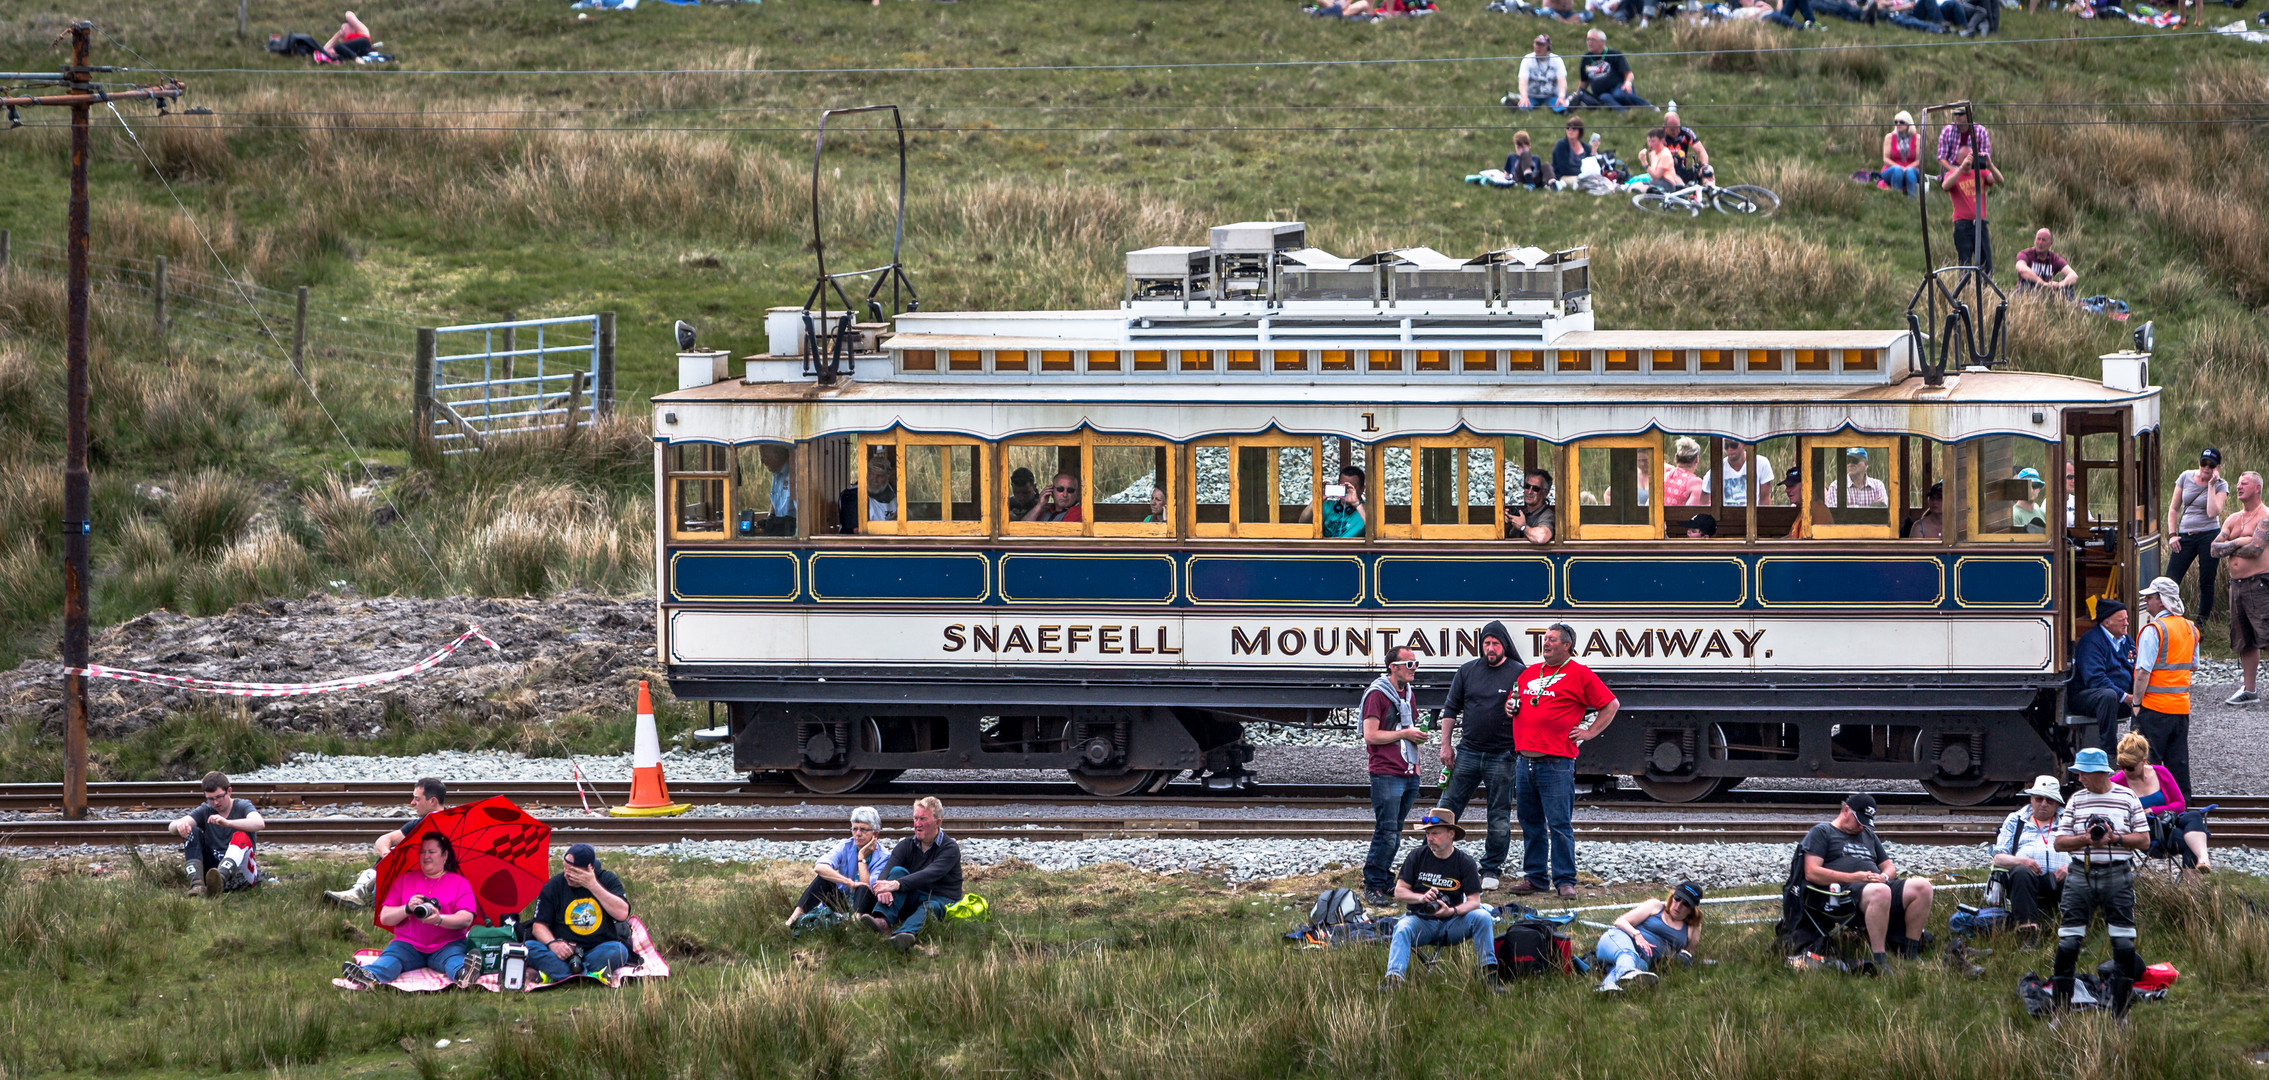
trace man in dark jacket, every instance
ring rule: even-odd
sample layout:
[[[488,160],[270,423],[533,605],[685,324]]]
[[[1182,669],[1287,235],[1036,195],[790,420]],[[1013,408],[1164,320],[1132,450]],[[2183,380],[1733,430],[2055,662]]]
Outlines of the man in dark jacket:
[[[1590,154],[1585,142],[1586,125],[1582,117],[1572,117],[1567,121],[1565,137],[1555,143],[1552,153],[1552,167],[1555,178],[1569,179],[1581,176],[1581,160]]]
[[[1652,104],[1634,93],[1634,74],[1621,51],[1606,47],[1606,36],[1601,30],[1593,29],[1587,35],[1587,50],[1576,64],[1581,88],[1575,95],[1574,104],[1583,107],[1605,107],[1623,113],[1633,107],[1652,108]]]
[[[2114,600],[2098,599],[2096,611],[2097,626],[2076,643],[2073,674],[2068,689],[2068,712],[2076,716],[2094,716],[2097,721],[2094,746],[2110,751],[2117,747],[2120,719],[2132,716],[2131,678],[2137,654],[2128,632],[2130,615],[2126,607]]]
[[[1461,814],[1478,786],[1486,785],[1488,796],[1486,841],[1480,867],[1482,892],[1496,889],[1509,848],[1514,802],[1512,767],[1514,752],[1511,723],[1505,704],[1516,696],[1518,680],[1525,666],[1504,624],[1492,620],[1481,630],[1480,657],[1462,665],[1454,676],[1440,714],[1443,726],[1441,760],[1450,773],[1439,804],[1454,815]],[[1452,749],[1451,729],[1462,724],[1463,732],[1456,749]]]
[[[891,932],[890,943],[901,952],[910,950],[928,917],[942,916],[946,908],[963,898],[961,856],[957,842],[942,832],[942,802],[927,795],[913,805],[913,835],[900,842],[892,851],[887,878],[873,883],[875,906],[868,923],[878,932]]]

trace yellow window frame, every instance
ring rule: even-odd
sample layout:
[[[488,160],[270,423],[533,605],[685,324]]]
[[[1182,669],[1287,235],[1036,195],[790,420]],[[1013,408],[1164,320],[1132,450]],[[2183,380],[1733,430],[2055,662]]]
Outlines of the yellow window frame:
[[[1468,433],[1448,436],[1413,437],[1376,444],[1372,452],[1381,475],[1374,479],[1366,496],[1375,535],[1384,538],[1409,539],[1497,539],[1503,537],[1504,483],[1506,472],[1505,438],[1485,438]],[[1426,449],[1450,449],[1460,451],[1477,448],[1493,450],[1494,467],[1491,524],[1422,524],[1424,497],[1422,457]],[[1407,449],[1408,459],[1411,521],[1406,524],[1388,524],[1383,513],[1384,472],[1385,452],[1389,446]],[[1466,477],[1466,455],[1459,453],[1455,459],[1461,492],[1470,482]]]
[[[1583,524],[1581,504],[1568,496],[1556,500],[1556,514],[1562,537],[1577,541],[1634,539],[1653,540],[1663,537],[1664,517],[1661,494],[1662,481],[1659,474],[1650,477],[1641,475],[1648,482],[1650,524]],[[1581,450],[1645,449],[1658,459],[1664,452],[1660,436],[1609,436],[1577,440],[1563,447],[1560,487],[1566,492],[1581,491],[1579,456]],[[1662,464],[1657,460],[1650,464],[1650,469],[1659,470]]]
[[[1812,539],[1897,539],[1898,519],[1903,512],[1902,481],[1897,455],[1899,438],[1894,436],[1847,435],[1843,436],[1808,436],[1801,438],[1799,452],[1805,498],[1800,512],[1804,537]],[[1815,522],[1812,517],[1814,505],[1824,506],[1825,493],[1833,486],[1830,479],[1814,475],[1815,449],[1824,448],[1839,451],[1855,447],[1869,450],[1870,459],[1890,462],[1880,477],[1886,492],[1886,523],[1882,525],[1861,525]]]
[[[1089,510],[1083,514],[1091,536],[1153,537],[1174,537],[1183,502],[1177,495],[1182,486],[1181,455],[1172,443],[1161,439],[1140,436],[1090,433],[1083,457],[1083,468],[1090,476],[1082,481],[1089,489],[1083,503]],[[1105,522],[1095,520],[1092,478],[1095,449],[1101,447],[1138,447],[1165,450],[1163,465],[1157,483],[1166,493],[1165,520],[1160,522]]]
[[[922,445],[975,447],[975,476],[987,478],[988,448],[982,441],[961,436],[921,434],[894,429],[886,434],[859,436],[856,456],[857,509],[861,519],[860,532],[875,535],[989,536],[991,529],[990,491],[981,485],[977,493],[978,517],[970,520],[907,521],[907,468],[910,456],[902,448]],[[894,507],[897,521],[868,520],[867,463],[871,457],[869,447],[890,446],[901,449],[893,455],[895,472]],[[946,472],[940,478],[941,491],[945,494],[942,513],[952,515],[952,484],[951,455],[939,455]]]
[[[667,501],[667,527],[670,540],[720,540],[729,538],[731,527],[729,519],[733,496],[732,447],[723,444],[689,440],[685,442],[663,444],[664,496]],[[721,494],[718,506],[718,528],[714,530],[689,530],[679,527],[684,518],[679,501],[679,483],[680,479],[709,480],[718,482]],[[725,454],[724,468],[719,470],[675,470],[674,465],[678,450],[688,445],[699,446]]]
[[[1243,492],[1238,452],[1245,447],[1284,448],[1307,448],[1311,453],[1311,489],[1308,502],[1310,506],[1320,506],[1324,479],[1321,474],[1321,441],[1319,437],[1286,435],[1271,433],[1198,440],[1188,445],[1184,458],[1184,474],[1194,479],[1196,451],[1206,447],[1224,447],[1228,450],[1229,492],[1229,521],[1225,523],[1195,521],[1194,502],[1190,529],[1191,536],[1296,539],[1315,539],[1321,536],[1321,513],[1313,514],[1310,522],[1241,522],[1238,517]],[[1276,489],[1275,470],[1271,470],[1271,505],[1283,505],[1282,492]]]
[[[1981,527],[1978,492],[1984,491],[1982,473],[1982,445],[1973,441],[1956,445],[1962,482],[1960,497],[1963,501],[1962,514],[1966,526],[1961,539],[1965,542],[2045,546],[2058,530],[2044,528],[2042,533],[1984,532]],[[2053,509],[2051,521],[2062,516],[2061,485],[2044,485],[2044,498]]]
[[[994,497],[1004,502],[1011,488],[1008,484],[1010,449],[1017,446],[1078,447],[1081,452],[1080,475],[1082,522],[1031,522],[1004,517],[1001,523],[1001,536],[1074,537],[1087,535],[1089,502],[1092,492],[1092,474],[1091,433],[1082,431],[1068,434],[1018,436],[1003,440],[996,465]],[[1035,482],[1052,483],[1053,476],[1043,479],[1035,475]]]

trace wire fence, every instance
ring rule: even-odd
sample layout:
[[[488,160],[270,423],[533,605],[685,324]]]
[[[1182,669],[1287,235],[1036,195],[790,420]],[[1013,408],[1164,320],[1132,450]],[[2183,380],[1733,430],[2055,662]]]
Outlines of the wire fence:
[[[309,369],[343,364],[408,376],[412,369],[417,328],[450,322],[446,318],[372,306],[318,302],[319,293],[311,288],[301,327],[297,293],[230,281],[222,276],[161,265],[161,260],[90,252],[90,299],[95,305],[126,318],[139,309],[155,324],[162,309],[167,338],[254,360],[270,362],[292,358],[295,338],[301,338],[300,361]],[[17,271],[62,278],[67,268],[66,253],[59,245],[11,244],[9,266]]]

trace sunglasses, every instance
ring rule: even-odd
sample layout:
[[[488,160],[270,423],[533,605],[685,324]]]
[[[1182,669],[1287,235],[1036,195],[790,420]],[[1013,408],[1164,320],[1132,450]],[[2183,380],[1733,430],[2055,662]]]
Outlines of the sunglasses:
[[[1434,815],[1429,814],[1420,818],[1419,823],[1424,826],[1447,826],[1453,824],[1450,820]]]
[[[1052,489],[1059,493],[1072,493],[1078,490],[1074,487],[1066,486],[1057,486]]]
[[[1525,491],[1543,492],[1546,490],[1545,486],[1533,484],[1524,484],[1523,487]]]
[[[1413,670],[1418,668],[1419,662],[1415,660],[1410,660],[1406,661],[1391,661],[1389,667],[1406,667]]]

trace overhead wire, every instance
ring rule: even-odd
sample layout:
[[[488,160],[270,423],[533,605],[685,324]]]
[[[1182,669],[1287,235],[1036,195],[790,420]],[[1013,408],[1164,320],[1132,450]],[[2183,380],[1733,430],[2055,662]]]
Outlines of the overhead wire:
[[[1182,112],[1205,111],[1242,112],[1334,112],[1501,111],[1506,107],[1496,102],[1442,103],[1343,104],[1192,103],[1169,105],[1111,104],[901,104],[909,114],[926,111],[1077,112]],[[652,107],[643,105],[456,109],[438,108],[353,110],[345,109],[232,109],[218,115],[233,117],[519,116],[610,114],[727,114],[761,112],[811,112],[827,106],[817,103],[789,105]],[[2269,101],[2188,102],[2170,101],[2100,102],[1998,102],[1977,100],[1978,107],[1997,109],[2041,108],[2078,109],[2269,107]],[[1906,108],[1914,102],[1747,102],[1707,108],[1834,110]]]

